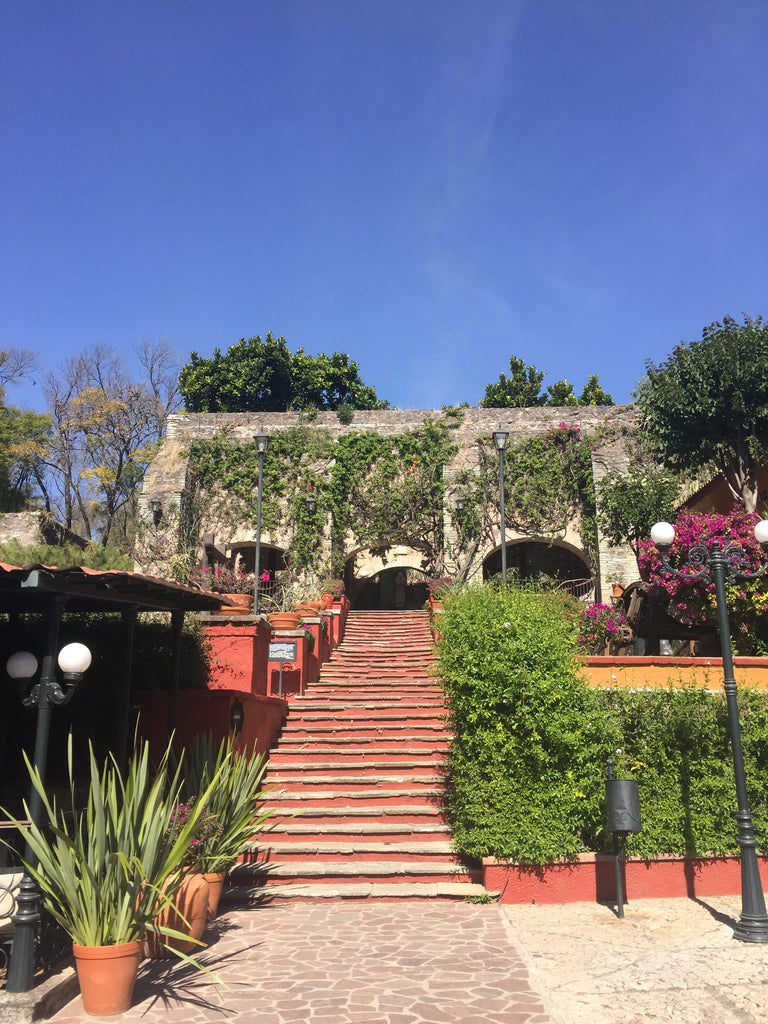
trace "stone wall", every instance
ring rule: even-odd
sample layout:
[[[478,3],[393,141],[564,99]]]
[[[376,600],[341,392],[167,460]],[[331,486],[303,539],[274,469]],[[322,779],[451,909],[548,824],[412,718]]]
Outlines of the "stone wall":
[[[168,524],[173,520],[173,510],[178,509],[187,474],[186,446],[195,438],[212,438],[225,429],[233,441],[249,442],[258,431],[272,434],[302,425],[325,430],[334,438],[353,432],[370,431],[386,436],[417,429],[428,419],[443,419],[451,428],[451,436],[458,447],[457,457],[445,470],[447,506],[451,507],[455,496],[452,482],[464,471],[472,472],[478,465],[477,439],[500,429],[509,432],[509,445],[555,428],[562,423],[579,426],[585,434],[611,424],[631,428],[636,424],[636,410],[633,406],[589,407],[576,406],[502,409],[468,408],[456,410],[356,410],[352,422],[344,425],[335,412],[321,412],[312,417],[297,413],[178,414],[169,418],[166,441],[146,472],[140,504],[145,520],[151,522],[150,501],[160,499]],[[634,558],[631,552],[610,549],[601,542],[598,558],[602,582],[611,572],[625,572],[634,579]],[[603,450],[593,461],[595,474],[600,475],[612,468],[619,468],[626,457],[619,444]],[[563,545],[586,558],[578,532],[572,528],[563,539]],[[477,571],[490,551],[499,546],[501,537],[495,536],[474,557],[473,571]],[[253,529],[244,526],[227,539],[230,544],[253,542]],[[291,536],[284,534],[279,537],[262,536],[262,543],[285,547]],[[450,546],[452,526],[446,509],[446,544]],[[521,539],[521,535],[508,532],[507,543]],[[215,531],[215,523],[208,526]]]

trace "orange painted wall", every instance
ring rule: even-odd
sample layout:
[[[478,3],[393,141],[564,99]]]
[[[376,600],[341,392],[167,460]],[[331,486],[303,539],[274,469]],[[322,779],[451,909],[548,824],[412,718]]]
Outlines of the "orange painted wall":
[[[590,686],[606,688],[628,688],[637,689],[693,686],[714,691],[723,691],[723,675],[722,658],[634,657],[623,658],[601,657],[584,658],[580,674]],[[734,675],[738,685],[768,691],[768,658],[734,658]]]

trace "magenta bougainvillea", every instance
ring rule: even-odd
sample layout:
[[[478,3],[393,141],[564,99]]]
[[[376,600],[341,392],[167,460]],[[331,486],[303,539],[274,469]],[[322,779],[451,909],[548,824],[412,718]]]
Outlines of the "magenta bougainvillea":
[[[579,633],[577,639],[580,647],[590,654],[602,654],[605,649],[612,642],[620,639],[622,628],[627,625],[627,620],[621,611],[605,604],[595,603],[587,606],[580,615],[578,622]]]
[[[766,563],[766,557],[752,533],[761,516],[738,507],[725,514],[680,512],[674,523],[676,535],[668,556],[672,565],[683,572],[691,548],[702,545],[711,550],[713,541],[718,540],[723,548],[729,542],[743,550],[745,558],[742,568],[749,572],[757,571]],[[717,625],[717,615],[714,584],[695,579],[689,581],[668,575],[664,570],[655,544],[649,539],[639,543],[638,561],[641,577],[648,585],[649,593],[668,600],[668,611],[676,618],[687,623]],[[763,578],[756,580],[745,580],[726,585],[731,632],[737,652],[742,654],[763,653],[768,647],[768,624],[765,620],[768,609],[768,579]],[[691,577],[696,573],[694,566],[690,571]]]

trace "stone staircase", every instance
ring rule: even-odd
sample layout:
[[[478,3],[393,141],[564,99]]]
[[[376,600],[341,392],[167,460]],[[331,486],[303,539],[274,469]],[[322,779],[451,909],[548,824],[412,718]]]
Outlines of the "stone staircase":
[[[349,614],[344,641],[322,669],[320,679],[292,702],[280,740],[271,753],[266,785],[276,787],[268,801],[277,813],[272,830],[261,838],[255,862],[239,865],[233,873],[230,899],[356,899],[461,898],[484,893],[479,865],[464,862],[450,848],[450,830],[442,812],[443,767],[450,739],[443,720],[442,692],[429,671],[434,656],[426,611],[380,612],[360,611]]]

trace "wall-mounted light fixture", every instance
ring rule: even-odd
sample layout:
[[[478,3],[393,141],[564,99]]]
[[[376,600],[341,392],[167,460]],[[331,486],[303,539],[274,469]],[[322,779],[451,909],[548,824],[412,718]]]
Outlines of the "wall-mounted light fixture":
[[[158,527],[162,516],[162,504],[160,500],[156,499],[152,499],[150,502],[150,506],[153,522],[155,527]]]
[[[230,713],[230,726],[234,735],[237,735],[242,729],[244,721],[244,706],[239,698],[235,698],[232,705]]]
[[[306,505],[308,512],[312,515],[316,511],[317,505],[317,500],[312,494],[308,494],[306,498]]]

